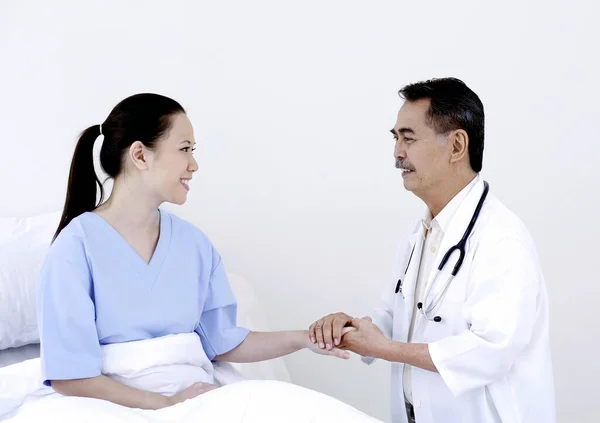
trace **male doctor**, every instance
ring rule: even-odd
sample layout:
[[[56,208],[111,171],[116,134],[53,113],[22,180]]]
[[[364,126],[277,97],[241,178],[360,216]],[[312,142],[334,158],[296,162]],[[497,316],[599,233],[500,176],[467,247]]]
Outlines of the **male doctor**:
[[[550,349],[548,301],[544,279],[533,241],[523,223],[495,197],[480,175],[484,142],[484,108],[478,96],[459,79],[443,78],[408,85],[399,91],[404,101],[392,132],[395,139],[394,156],[405,186],[428,206],[425,215],[417,221],[409,238],[401,244],[392,280],[385,289],[383,304],[369,317],[360,319],[341,313],[330,314],[312,324],[309,331],[312,341],[324,348],[339,347],[360,354],[368,364],[377,358],[392,362],[392,422],[397,423],[556,423],[553,373]],[[463,248],[454,248],[441,270],[443,258],[456,245]]]

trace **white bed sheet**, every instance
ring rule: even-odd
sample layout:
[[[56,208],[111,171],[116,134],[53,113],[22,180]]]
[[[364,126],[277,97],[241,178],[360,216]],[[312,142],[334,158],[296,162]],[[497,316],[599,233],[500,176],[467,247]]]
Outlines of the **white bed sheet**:
[[[306,422],[324,422],[373,423],[377,420],[329,396],[285,382],[260,380],[248,380],[234,368],[224,363],[213,365],[204,354],[199,338],[193,334],[180,334],[147,340],[103,346],[103,373],[127,385],[167,395],[171,395],[198,381],[215,383],[219,388],[188,401],[160,410],[143,410],[127,408],[105,401],[86,398],[61,396],[42,384],[39,359],[32,359],[0,369],[0,418],[13,423],[38,421],[77,422],[121,422],[221,422],[225,423]]]

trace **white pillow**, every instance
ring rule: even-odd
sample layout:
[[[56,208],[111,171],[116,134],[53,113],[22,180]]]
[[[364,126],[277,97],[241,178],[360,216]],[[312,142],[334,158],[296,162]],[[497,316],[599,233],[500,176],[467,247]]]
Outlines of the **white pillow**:
[[[59,211],[36,216],[17,218],[0,218],[0,350],[39,342],[36,311],[36,285],[39,273],[51,242],[52,237],[58,226],[61,214]]]

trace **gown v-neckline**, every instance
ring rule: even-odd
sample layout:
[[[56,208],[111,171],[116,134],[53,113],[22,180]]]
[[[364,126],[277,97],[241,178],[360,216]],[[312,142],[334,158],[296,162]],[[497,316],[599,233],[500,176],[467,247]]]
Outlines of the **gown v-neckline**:
[[[125,258],[129,266],[134,265],[141,271],[154,280],[158,274],[166,256],[168,249],[168,242],[170,238],[170,226],[167,222],[168,218],[162,210],[158,209],[159,213],[159,233],[156,245],[149,261],[147,263],[144,259],[126,239],[105,219],[97,213],[89,212],[100,220],[103,225],[107,227],[107,232],[124,248],[117,248],[118,251],[127,251]]]

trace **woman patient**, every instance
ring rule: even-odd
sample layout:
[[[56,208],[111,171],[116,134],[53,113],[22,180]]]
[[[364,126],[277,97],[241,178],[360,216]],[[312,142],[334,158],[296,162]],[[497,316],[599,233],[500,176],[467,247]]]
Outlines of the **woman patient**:
[[[63,214],[40,276],[38,305],[43,381],[60,394],[102,399],[133,408],[158,409],[192,398],[214,388],[211,384],[197,383],[171,397],[132,388],[102,375],[101,345],[141,340],[182,333],[197,333],[208,359],[235,362],[252,362],[273,359],[307,347],[316,353],[348,358],[347,352],[339,350],[322,350],[310,342],[307,331],[255,332],[236,326],[236,301],[228,283],[221,258],[205,234],[191,224],[159,208],[163,202],[184,204],[189,191],[189,183],[198,167],[193,155],[195,143],[192,126],[182,106],[172,99],[157,94],[139,94],[127,98],[117,105],[102,124],[89,127],[81,134],[73,156]],[[95,141],[102,134],[104,138],[100,153],[100,165],[115,182],[110,197],[104,203],[102,186],[94,170],[93,150]]]

